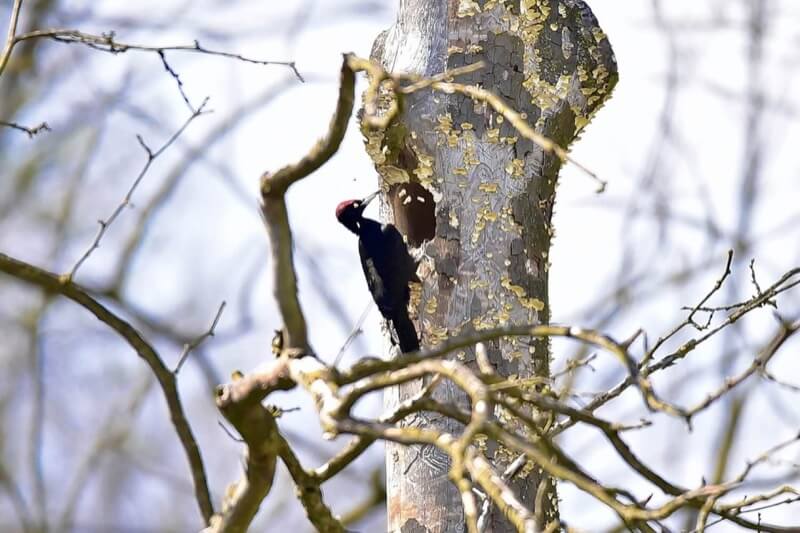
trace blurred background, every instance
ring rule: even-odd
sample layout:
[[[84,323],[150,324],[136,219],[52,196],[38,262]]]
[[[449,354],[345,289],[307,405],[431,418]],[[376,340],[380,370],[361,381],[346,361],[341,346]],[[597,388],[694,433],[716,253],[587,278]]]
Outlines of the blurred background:
[[[553,321],[601,329],[623,339],[642,327],[651,343],[687,316],[681,307],[697,304],[724,270],[727,250],[734,249],[733,275],[713,303],[734,303],[755,294],[752,271],[763,288],[800,263],[800,4],[793,0],[591,1],[591,6],[612,43],[619,63],[620,84],[573,150],[573,156],[610,183],[604,195],[573,166],[562,170],[556,213],[551,278]],[[295,61],[304,83],[285,65],[266,66],[197,53],[165,52],[195,108],[207,96],[212,113],[200,115],[152,165],[134,196],[75,278],[143,331],[169,366],[177,364],[184,343],[206,332],[222,301],[228,302],[213,338],[192,352],[179,375],[180,391],[205,460],[214,504],[242,472],[241,445],[223,430],[213,400],[213,386],[268,359],[272,332],[281,326],[271,295],[267,241],[255,202],[259,174],[300,158],[326,129],[334,105],[342,52],[368,56],[374,37],[393,22],[397,0],[189,1],[31,0],[25,3],[19,30],[60,27],[100,34],[114,30],[119,41],[160,46],[193,43],[262,60]],[[195,531],[201,527],[187,464],[151,371],[114,333],[76,305],[0,275],[0,531],[95,532]],[[0,81],[0,119],[30,126],[46,121],[52,129],[30,138],[21,131],[0,127],[0,251],[55,272],[68,272],[93,241],[98,221],[111,215],[147,160],[137,134],[155,151],[191,114],[175,82],[156,53],[112,54],[46,39],[20,43]],[[289,200],[301,294],[313,345],[325,362],[332,362],[370,301],[358,264],[355,238],[333,221],[336,203],[374,191],[377,180],[356,127],[351,127],[341,150],[328,165],[292,189]],[[665,416],[650,416],[653,426],[625,435],[636,453],[672,481],[694,487],[720,473],[728,479],[766,449],[800,431],[798,390],[757,377],[695,419],[693,431]],[[764,309],[748,317],[654,380],[658,392],[683,406],[696,402],[746,365],[778,328],[774,310]],[[383,446],[376,445],[348,470],[323,486],[334,512],[367,511],[351,528],[364,532],[385,531],[385,507],[369,504],[383,475]],[[652,490],[612,454],[599,433],[576,426],[558,441],[598,479],[628,488],[644,500]],[[307,467],[317,466],[346,441],[322,442],[316,414],[303,393],[289,393],[273,400],[288,411],[278,422]],[[279,469],[275,488],[264,503],[253,531],[311,531],[285,471]],[[562,517],[586,532],[615,528],[615,516],[587,496],[562,483]],[[572,384],[575,404],[621,381],[624,371],[612,360],[599,356]],[[798,480],[799,450],[790,447],[762,469],[742,494]],[[343,359],[344,365],[383,349],[377,310],[373,309]],[[790,340],[771,363],[772,374],[800,387],[797,339]],[[603,417],[630,423],[647,415],[633,393],[599,410]],[[800,503],[761,510],[762,520],[800,526]],[[782,318],[800,317],[800,289],[777,299]],[[570,343],[553,344],[555,370],[584,353]],[[382,405],[378,396],[357,406],[364,414],[377,415]],[[12,1],[0,0],[0,29],[4,36]],[[688,517],[677,514],[670,523],[680,530]]]

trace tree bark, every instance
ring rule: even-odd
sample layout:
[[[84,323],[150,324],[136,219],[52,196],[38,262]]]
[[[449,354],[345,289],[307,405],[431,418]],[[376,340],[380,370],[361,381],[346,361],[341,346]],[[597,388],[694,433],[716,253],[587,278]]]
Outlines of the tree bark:
[[[424,347],[434,346],[451,335],[509,324],[548,323],[548,256],[553,230],[551,222],[560,159],[519,135],[511,125],[489,107],[459,94],[447,95],[427,90],[407,96],[400,119],[383,131],[364,129],[368,152],[375,163],[384,192],[384,216],[395,221],[421,259],[419,271],[422,286],[412,292],[411,311]],[[429,76],[483,60],[487,67],[454,81],[478,85],[497,94],[540,132],[566,149],[609,96],[618,76],[612,48],[588,6],[579,0],[448,0],[401,0],[396,23],[376,39],[371,57],[391,72],[406,72]],[[387,445],[387,469],[389,532],[464,532],[461,497],[448,478],[449,459],[434,448],[408,448],[391,444]],[[548,342],[515,337],[486,346],[496,372],[505,376],[549,376],[550,353]],[[535,511],[540,528],[559,517],[555,484],[531,463],[509,482],[522,501]],[[482,448],[499,473],[515,458],[508,450],[487,443]],[[406,422],[458,433],[459,426],[424,413]],[[395,388],[385,399],[388,408],[417,392],[424,384],[420,381]],[[436,399],[466,406],[466,398],[447,381],[436,389]],[[514,529],[495,508],[486,531],[502,532]],[[463,361],[474,362],[474,351],[457,354]]]

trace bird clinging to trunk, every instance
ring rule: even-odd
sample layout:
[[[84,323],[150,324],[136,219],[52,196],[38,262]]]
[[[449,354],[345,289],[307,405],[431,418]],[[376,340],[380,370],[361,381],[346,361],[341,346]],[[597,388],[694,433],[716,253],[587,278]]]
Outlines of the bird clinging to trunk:
[[[364,208],[379,194],[376,192],[361,200],[349,200],[341,202],[336,209],[336,216],[338,221],[359,237],[359,253],[364,274],[370,291],[383,317],[391,323],[397,336],[400,348],[403,353],[417,351],[419,347],[419,342],[415,328],[408,314],[408,304],[410,296],[409,282],[417,280],[415,261],[410,255],[403,237],[393,224],[383,224],[363,216]]]

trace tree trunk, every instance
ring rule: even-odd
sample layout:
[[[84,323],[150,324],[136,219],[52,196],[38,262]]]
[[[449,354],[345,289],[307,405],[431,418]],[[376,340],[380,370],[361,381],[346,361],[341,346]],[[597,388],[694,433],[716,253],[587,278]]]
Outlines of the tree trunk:
[[[421,290],[412,294],[411,310],[424,347],[429,347],[457,334],[511,324],[546,323],[549,319],[548,286],[548,254],[553,230],[550,224],[560,159],[518,135],[509,123],[485,105],[458,94],[448,95],[427,90],[408,96],[400,120],[385,131],[366,131],[367,149],[382,179],[385,215],[394,220],[421,258]],[[396,24],[376,38],[372,57],[390,71],[429,75],[483,60],[488,66],[454,81],[478,85],[497,94],[539,131],[566,148],[609,96],[618,76],[611,46],[588,6],[579,0],[481,0],[401,0]],[[459,493],[448,479],[449,460],[434,448],[407,448],[390,444],[387,448],[389,532],[463,532],[464,522]],[[549,377],[549,347],[546,341],[517,338],[487,344],[488,354],[497,374]],[[535,510],[540,528],[558,517],[556,486],[533,465],[527,465],[510,483],[524,504]],[[515,458],[508,450],[487,444],[483,449],[499,473]],[[416,381],[388,392],[385,402],[389,408],[418,391],[424,384]],[[426,413],[406,422],[458,433],[461,428]],[[436,399],[467,406],[465,397],[447,382],[437,388]],[[512,527],[495,508],[486,531],[513,531]],[[457,354],[457,358],[474,361],[474,351]]]

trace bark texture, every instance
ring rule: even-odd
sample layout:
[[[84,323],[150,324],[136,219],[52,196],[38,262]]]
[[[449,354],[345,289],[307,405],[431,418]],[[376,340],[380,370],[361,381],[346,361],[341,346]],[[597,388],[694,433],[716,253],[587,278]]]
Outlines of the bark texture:
[[[447,95],[427,90],[408,96],[400,119],[384,131],[364,130],[368,152],[375,162],[384,191],[384,213],[418,246],[420,286],[412,295],[412,313],[424,347],[434,346],[451,335],[509,324],[547,323],[549,319],[548,288],[548,256],[553,230],[551,223],[560,160],[517,134],[511,125],[489,107],[460,94]],[[474,1],[470,0],[400,0],[397,22],[375,40],[372,57],[390,71],[430,75],[483,60],[487,67],[454,81],[479,85],[501,96],[507,105],[522,113],[535,129],[566,148],[610,95],[618,75],[611,46],[588,6],[579,0]],[[448,480],[449,459],[432,447],[412,448],[387,445],[389,531],[403,533],[464,531],[461,497]],[[549,376],[549,348],[546,342],[519,338],[500,341],[486,347],[496,372],[508,376]],[[513,480],[512,487],[545,524],[558,517],[556,487],[535,465],[529,464]],[[508,450],[487,444],[483,449],[499,473],[515,458]],[[422,388],[421,381],[395,388],[385,399],[390,408]],[[458,433],[459,429],[434,416],[418,415],[407,423],[437,427]],[[438,387],[436,398],[465,405],[466,400],[449,382]],[[488,531],[498,532],[514,530],[495,508]],[[424,189],[428,208],[404,199],[420,185]],[[472,351],[458,354],[466,362],[475,360]]]

